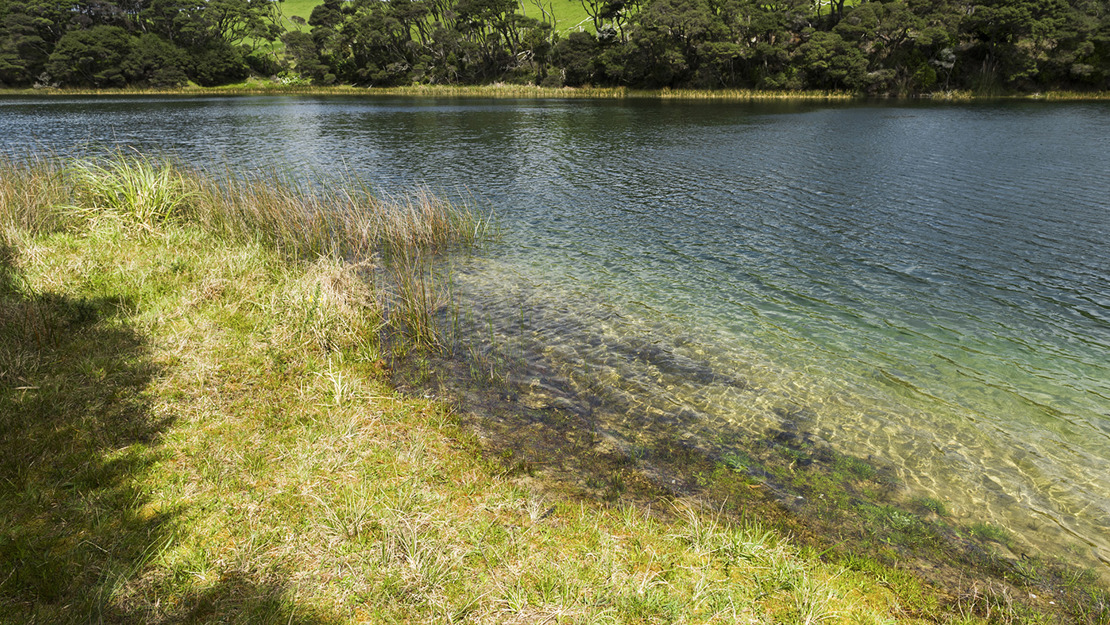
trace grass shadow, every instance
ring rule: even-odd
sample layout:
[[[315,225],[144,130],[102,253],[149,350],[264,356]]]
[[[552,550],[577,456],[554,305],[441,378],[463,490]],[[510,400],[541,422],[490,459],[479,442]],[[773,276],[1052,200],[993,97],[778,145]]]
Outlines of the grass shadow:
[[[121,620],[125,615],[112,602],[113,590],[130,578],[167,539],[172,514],[148,511],[141,476],[157,458],[156,440],[167,424],[155,418],[145,389],[156,372],[143,338],[121,322],[119,312],[126,302],[110,299],[79,299],[51,293],[37,293],[26,285],[14,265],[15,250],[0,241],[0,389],[0,505],[6,510],[0,529],[0,613],[29,620]]]
[[[151,493],[150,472],[166,456],[159,439],[173,423],[172,416],[156,409],[149,385],[159,373],[148,340],[129,325],[126,313],[133,305],[119,297],[82,298],[36,291],[29,286],[15,264],[16,250],[0,237],[0,510],[0,622],[196,622],[228,619],[255,622],[321,622],[311,614],[298,614],[283,585],[255,581],[248,574],[229,574],[199,594],[174,601],[137,589],[135,581],[150,570],[158,555],[173,545],[183,510],[159,503]]]
[[[280,582],[259,583],[257,576],[242,572],[228,572],[213,586],[187,598],[180,615],[171,620],[183,623],[223,622],[228,621],[256,623],[274,623],[300,625],[340,623],[340,619],[322,613],[316,609],[296,604],[288,587]]]

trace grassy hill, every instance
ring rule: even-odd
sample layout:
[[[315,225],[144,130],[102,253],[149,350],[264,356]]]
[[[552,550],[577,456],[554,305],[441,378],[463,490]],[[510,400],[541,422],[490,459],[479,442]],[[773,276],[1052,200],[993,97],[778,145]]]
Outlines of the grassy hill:
[[[521,13],[530,17],[539,17],[541,12],[538,2],[542,1],[545,10],[554,14],[556,21],[557,29],[561,32],[569,32],[580,28],[592,30],[592,24],[588,15],[579,0],[521,0]],[[286,27],[291,28],[301,28],[291,18],[295,16],[307,21],[313,8],[322,3],[322,0],[286,0],[280,4],[283,15],[287,18]]]
[[[322,0],[284,0],[279,6],[285,19],[285,26],[290,29],[299,28],[304,28],[290,18],[299,17],[307,22],[314,7],[322,3]]]
[[[0,623],[608,623],[918,623],[936,611],[940,597],[904,574],[879,565],[866,570],[830,562],[755,521],[737,522],[699,500],[656,493],[649,499],[596,500],[535,476],[508,471],[450,402],[398,393],[388,381],[396,349],[411,349],[422,313],[405,314],[404,290],[382,289],[391,266],[372,252],[390,249],[395,260],[465,239],[477,226],[471,216],[422,193],[387,203],[364,194],[303,195],[283,180],[214,179],[154,161],[122,158],[102,163],[24,165],[0,159],[0,509]],[[405,338],[381,343],[378,333],[400,315]],[[951,622],[971,625],[987,619],[957,618]]]
[[[562,32],[569,32],[580,29],[593,30],[592,21],[581,3],[577,0],[547,0],[544,4],[545,9],[555,16],[557,31]],[[531,17],[538,17],[540,13],[537,2],[532,0],[521,0],[521,12],[525,15]]]

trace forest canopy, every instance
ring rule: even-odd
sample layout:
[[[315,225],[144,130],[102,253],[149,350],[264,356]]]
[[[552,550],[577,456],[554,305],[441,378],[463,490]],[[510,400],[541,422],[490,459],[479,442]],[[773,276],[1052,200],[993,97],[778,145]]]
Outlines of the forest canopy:
[[[1110,0],[623,0],[579,0],[590,19],[578,28],[559,30],[551,0],[323,0],[303,25],[283,17],[280,3],[270,0],[0,0],[0,87],[175,87],[192,83],[207,86],[231,83],[255,75],[327,85],[389,86],[415,84],[480,84],[501,82],[555,86],[623,86],[641,88],[744,88],[769,90],[826,89],[872,94],[911,94],[960,89],[983,93],[1110,89]]]

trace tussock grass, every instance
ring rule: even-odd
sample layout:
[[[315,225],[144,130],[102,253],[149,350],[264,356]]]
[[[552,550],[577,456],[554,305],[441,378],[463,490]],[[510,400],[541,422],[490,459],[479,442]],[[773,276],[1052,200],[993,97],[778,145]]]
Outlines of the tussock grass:
[[[384,320],[381,286],[366,279],[375,260],[354,253],[388,246],[400,263],[414,262],[418,249],[439,249],[475,230],[426,225],[423,235],[398,233],[396,223],[419,223],[430,202],[420,196],[389,201],[403,216],[382,218],[383,226],[354,214],[366,197],[340,205],[339,217],[322,214],[340,194],[308,194],[226,178],[213,183],[172,165],[143,163],[135,167],[172,167],[171,173],[143,179],[185,190],[156,207],[117,192],[127,185],[90,186],[86,175],[120,176],[121,163],[73,169],[42,161],[26,166],[5,162],[0,194],[20,200],[0,204],[0,505],[0,622],[501,623],[881,623],[910,620],[894,591],[863,572],[824,562],[756,523],[734,524],[695,500],[604,504],[567,498],[532,478],[513,479],[482,457],[482,447],[447,404],[395,394],[377,331]],[[30,191],[42,180],[43,196]]]
[[[132,158],[118,155],[102,161],[83,161],[74,164],[68,174],[73,178],[74,204],[65,208],[76,214],[92,220],[105,216],[123,219],[128,227],[150,230],[162,226],[192,200],[184,173],[169,163],[140,157]]]
[[[116,153],[100,158],[65,164],[41,157],[25,163],[0,162],[0,199],[4,204],[3,223],[9,231],[37,232],[67,227],[111,228],[147,235],[157,235],[171,222],[179,226],[194,225],[216,236],[242,244],[256,244],[272,249],[291,262],[313,262],[320,258],[343,260],[358,270],[361,280],[375,283],[374,302],[384,321],[377,327],[405,335],[407,340],[429,348],[439,344],[438,331],[431,322],[435,308],[444,304],[429,267],[431,258],[451,248],[475,246],[491,234],[491,223],[464,205],[452,204],[421,188],[402,196],[381,196],[357,179],[338,178],[314,187],[274,170],[249,179],[227,172],[217,175],[183,167],[171,161],[136,154]]]

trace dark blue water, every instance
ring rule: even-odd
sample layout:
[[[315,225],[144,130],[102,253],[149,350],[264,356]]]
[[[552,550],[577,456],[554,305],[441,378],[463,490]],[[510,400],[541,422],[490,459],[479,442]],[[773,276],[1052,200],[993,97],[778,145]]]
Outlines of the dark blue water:
[[[647,414],[690,409],[703,422],[752,432],[778,426],[784,406],[805,407],[807,430],[845,452],[880,458],[894,466],[911,491],[945,500],[957,517],[1001,524],[1019,533],[1110,555],[1110,124],[1110,104],[1021,102],[955,105],[759,104],[248,97],[235,98],[0,99],[0,151],[19,154],[35,148],[77,154],[109,143],[174,154],[195,164],[249,171],[283,167],[323,181],[338,172],[352,173],[391,193],[422,185],[496,213],[504,238],[453,287],[487,316],[491,330],[573,377],[584,370],[616,393],[635,395]],[[646,342],[693,366],[664,372],[657,362],[627,357],[626,346]],[[614,423],[613,436],[633,444],[636,433]],[[744,387],[719,381],[743,377]],[[709,370],[714,376],[681,374]]]

